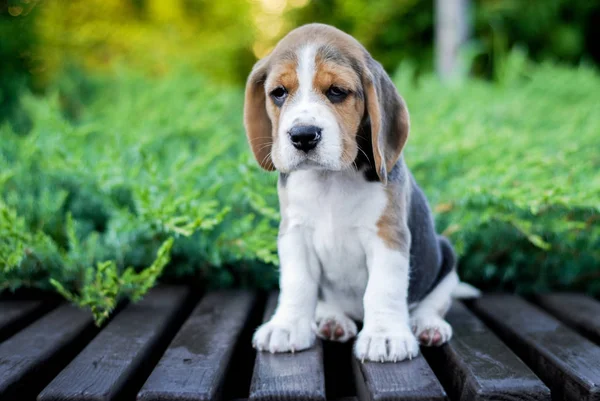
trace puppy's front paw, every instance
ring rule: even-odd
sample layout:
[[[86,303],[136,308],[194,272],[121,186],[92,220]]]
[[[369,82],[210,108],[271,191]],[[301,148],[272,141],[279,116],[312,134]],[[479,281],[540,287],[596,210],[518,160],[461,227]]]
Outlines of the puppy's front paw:
[[[435,313],[431,312],[418,314],[412,317],[410,324],[413,332],[421,344],[427,346],[440,346],[449,341],[452,336],[452,327],[445,320]]]
[[[361,361],[388,362],[395,362],[413,358],[417,356],[419,352],[419,346],[416,339],[408,327],[392,327],[388,328],[382,327],[377,327],[371,328],[366,326],[358,335],[354,349],[355,356]]]
[[[357,327],[353,320],[343,314],[338,314],[338,315],[319,318],[317,322],[318,327],[317,334],[322,339],[341,342],[345,342],[356,336],[357,331]]]
[[[268,351],[272,353],[300,351],[311,347],[315,340],[315,336],[312,323],[310,319],[301,319],[294,322],[275,322],[271,321],[262,325],[254,334],[253,339],[253,347],[260,351]]]

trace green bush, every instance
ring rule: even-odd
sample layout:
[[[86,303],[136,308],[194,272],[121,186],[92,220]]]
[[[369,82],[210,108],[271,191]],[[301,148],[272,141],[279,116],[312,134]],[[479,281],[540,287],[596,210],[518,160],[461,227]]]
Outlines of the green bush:
[[[600,293],[600,129],[599,96],[600,78],[595,70],[584,68],[562,68],[548,63],[539,65],[529,64],[522,53],[514,52],[502,64],[498,84],[474,80],[454,87],[443,88],[433,77],[423,78],[417,86],[410,84],[407,70],[396,77],[396,85],[405,96],[411,112],[412,130],[405,158],[428,196],[437,214],[438,229],[451,237],[461,255],[460,270],[462,278],[486,289],[516,290],[520,292],[568,289]]]
[[[239,89],[211,86],[209,82],[191,73],[180,73],[158,81],[125,73],[113,80],[88,84],[94,91],[93,100],[79,111],[77,121],[67,118],[61,106],[65,97],[84,98],[67,79],[56,93],[43,98],[25,95],[22,101],[34,124],[28,136],[18,136],[7,123],[0,128],[0,289],[30,286],[56,289],[78,304],[92,308],[97,318],[105,317],[120,298],[137,298],[157,280],[170,256],[172,263],[167,275],[178,276],[199,272],[203,281],[213,286],[247,285],[270,286],[275,278],[277,219],[275,177],[261,173],[248,152],[241,121],[242,96]],[[170,253],[170,237],[175,239]]]
[[[276,239],[278,218],[275,175],[260,171],[248,150],[241,120],[243,89],[218,86],[191,72],[181,71],[159,79],[121,72],[114,78],[76,86],[63,79],[63,88],[43,98],[25,94],[20,100],[33,124],[29,135],[17,135],[7,123],[0,130],[0,290],[25,286],[55,289],[75,303],[90,308],[101,322],[122,298],[139,299],[164,271],[164,278],[194,275],[209,286],[247,286],[268,288],[276,285]],[[565,68],[547,64],[532,66],[516,52],[503,63],[499,83],[470,80],[445,87],[431,74],[414,81],[411,66],[402,66],[394,78],[411,111],[413,125],[405,157],[436,211],[438,228],[453,239],[461,256],[460,269],[463,278],[484,288],[525,291],[564,288],[600,293],[600,156],[599,76],[594,70]],[[68,97],[86,99],[75,115],[62,107]],[[91,98],[76,92],[79,87],[94,88]]]
[[[498,59],[504,57],[506,52],[516,45],[526,48],[530,57],[536,61],[549,60],[579,64],[584,60],[598,66],[600,62],[600,49],[595,39],[599,34],[600,2],[584,0],[471,0],[469,12],[471,23],[469,39],[463,56],[471,60],[471,71],[479,77],[495,77]],[[306,23],[321,22],[333,25],[353,35],[388,69],[392,69],[405,60],[415,61],[418,72],[432,70],[434,54],[435,1],[397,0],[320,0],[308,2],[304,7],[290,9],[286,16],[290,28]]]

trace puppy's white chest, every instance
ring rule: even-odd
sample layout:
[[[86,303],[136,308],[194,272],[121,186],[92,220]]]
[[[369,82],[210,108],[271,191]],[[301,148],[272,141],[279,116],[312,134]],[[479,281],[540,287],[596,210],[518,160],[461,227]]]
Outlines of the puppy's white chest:
[[[284,212],[290,227],[299,227],[305,230],[307,242],[321,264],[323,286],[338,286],[340,291],[350,290],[354,291],[356,286],[365,286],[367,277],[365,245],[363,239],[370,234],[377,232],[377,223],[382,214],[387,202],[385,193],[380,184],[367,182],[359,172],[327,173],[309,170],[295,172],[289,176],[286,184],[287,202]]]
[[[325,228],[333,224],[333,229],[347,227],[371,229],[375,227],[385,208],[387,201],[383,188],[379,183],[366,181],[360,172],[323,172],[312,170],[300,170],[289,175],[286,185],[287,203],[285,213],[291,224],[315,228]]]

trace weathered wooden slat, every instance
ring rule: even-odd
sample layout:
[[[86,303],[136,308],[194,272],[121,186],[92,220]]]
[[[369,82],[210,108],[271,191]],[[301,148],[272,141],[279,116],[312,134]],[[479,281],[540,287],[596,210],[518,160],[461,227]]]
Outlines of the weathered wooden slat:
[[[537,307],[516,296],[510,295],[488,295],[472,303],[473,310],[520,356],[551,389],[553,400],[594,401],[600,400],[600,348],[564,325]]]
[[[354,359],[353,364],[359,401],[438,401],[447,400],[445,392],[432,370],[423,356],[419,354],[416,358],[395,363],[361,362]]]
[[[83,347],[95,334],[96,330],[90,313],[69,305],[63,305],[39,319],[1,344],[0,349],[0,400],[22,400],[33,399],[37,394]]]
[[[0,343],[14,334],[19,330],[26,326],[51,308],[51,306],[46,302],[39,300],[16,300],[4,299],[0,301]]]
[[[296,353],[272,354],[265,352],[257,352],[253,376],[251,381],[250,400],[267,400],[271,401],[284,400],[315,400],[324,401],[326,397],[324,376],[323,353],[321,341],[317,340],[316,344],[311,349]],[[274,312],[277,302],[277,294],[273,293],[269,298],[264,317],[266,322]]]
[[[499,400],[512,401],[529,400],[534,401],[551,400],[550,391],[532,371],[495,335],[461,303],[455,301],[447,316],[447,320],[453,327],[454,335],[448,344],[442,347],[424,348],[424,354],[446,389],[451,399],[457,401],[484,401]]]
[[[190,298],[191,290],[185,287],[169,286],[161,286],[151,290],[139,303],[129,305],[120,312],[70,364],[47,386],[38,397],[38,401],[95,400],[121,400],[133,398],[135,394],[153,367],[149,361],[159,357],[185,316]]]
[[[208,294],[194,310],[183,326],[138,394],[137,401],[167,401],[176,400],[199,401],[218,400],[223,385],[227,368],[230,363],[235,364],[231,359],[234,348],[256,302],[255,294],[245,291],[222,291]]]
[[[534,300],[543,308],[568,325],[574,328],[585,336],[600,345],[600,303],[587,295],[572,293],[557,293],[553,294],[537,295]]]

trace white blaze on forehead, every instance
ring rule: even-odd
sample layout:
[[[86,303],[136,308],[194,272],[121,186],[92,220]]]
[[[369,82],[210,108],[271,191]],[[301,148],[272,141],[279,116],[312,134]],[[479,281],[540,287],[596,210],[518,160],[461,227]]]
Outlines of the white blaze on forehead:
[[[320,89],[314,89],[314,78],[317,73],[316,58],[319,46],[315,44],[308,44],[297,49],[297,61],[296,74],[298,81],[298,89],[284,106],[281,113],[278,134],[279,139],[274,146],[273,153],[273,160],[276,167],[281,171],[291,171],[304,162],[309,161],[320,166],[325,169],[339,170],[342,156],[342,144],[339,125],[330,103],[316,92]],[[321,131],[321,139],[315,149],[307,154],[295,148],[289,138],[289,130],[298,125],[312,125],[318,127]]]
[[[298,58],[297,75],[299,84],[298,95],[298,101],[303,102],[308,102],[311,96],[310,96],[313,91],[313,83],[316,67],[316,63],[315,61],[317,49],[315,45],[306,45],[299,50]]]

